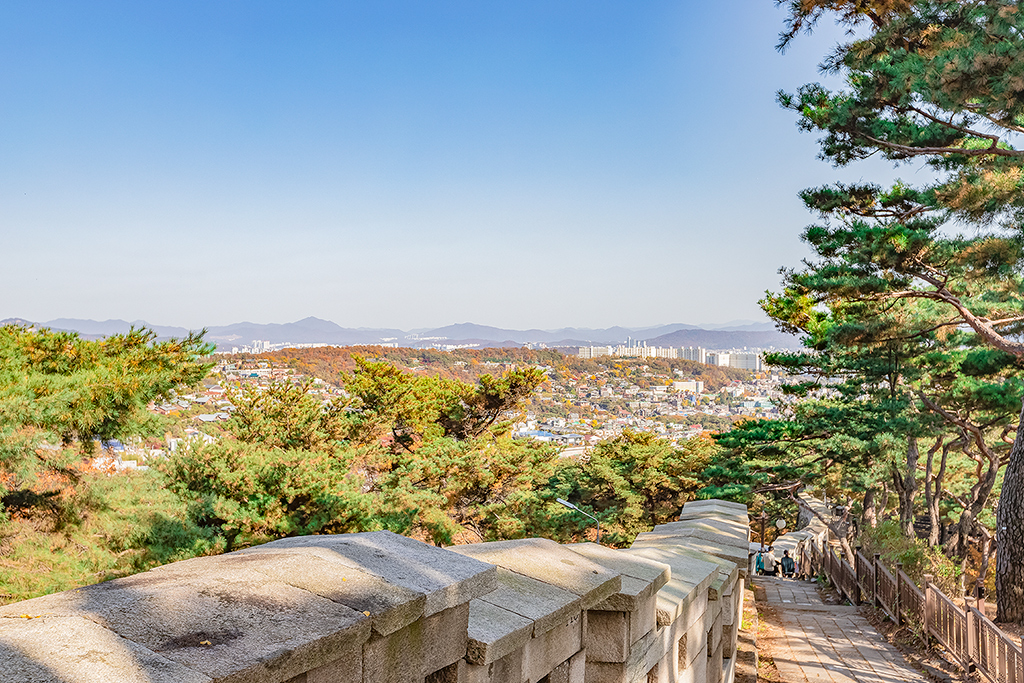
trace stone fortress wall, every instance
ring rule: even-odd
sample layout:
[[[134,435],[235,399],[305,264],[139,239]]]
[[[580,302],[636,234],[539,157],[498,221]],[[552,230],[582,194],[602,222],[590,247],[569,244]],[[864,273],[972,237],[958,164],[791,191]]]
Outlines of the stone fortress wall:
[[[828,543],[828,527],[823,520],[833,516],[830,508],[820,500],[802,493],[796,496],[800,509],[798,521],[799,530],[780,535],[772,544],[775,550],[775,557],[779,560],[783,555],[783,551],[788,550],[790,555],[796,559],[800,557],[802,548],[806,544],[814,545],[818,550],[822,550]]]
[[[745,506],[709,499],[685,504],[678,520],[638,536],[631,549],[615,550],[591,543],[563,545],[539,538],[440,548],[387,532],[288,538],[227,554],[181,561],[129,577],[0,607],[0,681],[82,683],[631,683],[732,683],[750,534]]]

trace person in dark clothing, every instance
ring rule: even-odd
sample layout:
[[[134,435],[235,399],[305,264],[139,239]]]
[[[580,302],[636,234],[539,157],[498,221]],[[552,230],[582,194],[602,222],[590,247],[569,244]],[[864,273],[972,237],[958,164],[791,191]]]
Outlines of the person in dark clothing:
[[[780,562],[783,577],[793,578],[795,571],[795,563],[792,557],[790,557],[788,550],[784,550],[784,555]]]

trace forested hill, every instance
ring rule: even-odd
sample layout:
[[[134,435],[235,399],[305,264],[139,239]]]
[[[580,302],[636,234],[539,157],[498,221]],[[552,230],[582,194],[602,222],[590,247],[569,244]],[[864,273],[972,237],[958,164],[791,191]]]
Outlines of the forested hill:
[[[479,348],[542,343],[550,347],[566,347],[625,343],[628,338],[657,346],[701,346],[717,349],[752,347],[798,348],[798,338],[754,324],[712,329],[679,323],[648,328],[613,327],[602,329],[568,328],[553,330],[516,330],[464,323],[413,333],[391,328],[346,328],[327,320],[309,317],[302,320],[284,324],[243,322],[222,326],[207,326],[206,340],[225,350],[248,344],[257,339],[276,344],[300,344],[319,343],[339,345],[365,345],[397,340],[410,347],[429,346],[444,338],[448,344],[466,345],[472,344]],[[107,320],[103,321],[64,318],[43,322],[9,318],[0,324],[21,324],[75,332],[89,339],[127,333],[132,327],[152,329],[160,340],[188,336],[187,328],[157,325],[144,321]]]

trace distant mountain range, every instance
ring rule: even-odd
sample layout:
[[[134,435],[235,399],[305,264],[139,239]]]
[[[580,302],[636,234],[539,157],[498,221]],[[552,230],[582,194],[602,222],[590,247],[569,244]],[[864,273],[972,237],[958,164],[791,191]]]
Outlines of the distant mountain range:
[[[641,328],[614,327],[603,329],[576,328],[515,330],[465,323],[414,332],[385,328],[344,328],[331,321],[310,317],[295,322],[263,324],[248,322],[208,327],[206,338],[221,350],[250,345],[255,339],[274,343],[320,343],[340,345],[395,343],[401,346],[424,347],[439,343],[485,347],[542,344],[551,347],[622,344],[630,340],[654,346],[700,346],[717,349],[753,347],[799,348],[798,338],[778,331],[769,323],[737,321],[722,326],[678,324]],[[189,332],[186,328],[155,325],[139,320],[131,322],[120,320],[100,321],[64,318],[35,323],[11,317],[0,324],[32,324],[53,329],[73,331],[90,338],[126,332],[132,327],[144,326],[156,332],[160,338],[181,337]]]

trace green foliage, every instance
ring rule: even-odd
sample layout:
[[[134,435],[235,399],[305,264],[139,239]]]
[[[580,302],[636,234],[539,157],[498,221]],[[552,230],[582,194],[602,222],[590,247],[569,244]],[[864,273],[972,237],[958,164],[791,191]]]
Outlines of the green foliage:
[[[513,413],[544,379],[543,372],[533,368],[509,371],[499,378],[484,374],[475,385],[448,379],[405,372],[390,363],[368,361],[356,356],[356,370],[342,380],[353,397],[350,405],[351,437],[354,442],[364,444],[388,442],[396,449],[414,450],[421,443],[442,437],[464,440],[478,438],[490,433],[498,435],[508,430],[509,423],[497,421],[507,413]]]
[[[702,438],[691,439],[680,449],[650,433],[626,432],[616,439],[598,444],[586,460],[567,462],[560,466],[550,485],[557,494],[598,517],[602,523],[603,540],[614,545],[628,545],[639,532],[650,530],[654,525],[676,520],[684,502],[694,499],[702,483],[698,476],[716,449],[713,441]]]
[[[934,575],[933,581],[948,595],[956,595],[959,591],[958,583],[960,574],[960,567],[936,548],[931,548],[922,539],[905,537],[897,523],[888,521],[880,523],[876,528],[869,528],[862,531],[859,540],[865,555],[871,557],[875,553],[879,553],[884,564],[893,569],[899,562],[908,576],[920,586],[924,585],[924,574]]]
[[[146,419],[144,408],[148,402],[165,396],[176,387],[193,385],[202,378],[210,367],[198,361],[213,349],[202,341],[202,334],[192,334],[181,340],[154,342],[155,333],[142,328],[96,341],[83,340],[75,333],[36,330],[15,326],[2,326],[0,330],[0,402],[4,424],[31,426],[51,432],[65,441],[120,437],[133,433]]]
[[[167,481],[167,488],[188,503],[188,519],[198,527],[215,531],[229,550],[238,545],[249,545],[285,536],[360,531],[369,527],[368,502],[362,494],[362,480],[350,473],[353,453],[340,451],[328,453],[270,448],[236,442],[223,442],[210,445],[188,444],[159,466]]]
[[[73,494],[62,497],[67,507],[74,511],[74,523],[59,524],[50,514],[16,515],[0,526],[0,604],[126,575],[179,559],[224,551],[213,535],[188,523],[184,518],[183,505],[173,494],[163,488],[156,472],[140,472],[109,476],[95,472],[85,472]]]
[[[821,132],[820,157],[841,166],[877,154],[898,164],[923,159],[936,178],[915,189],[899,182],[889,189],[870,184],[832,186],[804,191],[801,198],[824,222],[807,228],[803,236],[815,254],[801,269],[784,271],[784,292],[768,295],[762,305],[787,328],[805,332],[807,348],[826,354],[846,348],[878,357],[893,352],[901,361],[893,388],[916,399],[906,416],[925,410],[947,423],[941,430],[955,433],[976,453],[977,481],[964,505],[957,545],[963,554],[965,536],[982,512],[1005,458],[1007,464],[997,525],[1005,528],[1024,514],[1024,431],[1012,426],[1023,389],[1017,364],[1024,354],[1020,336],[1024,329],[1024,151],[1016,148],[1024,123],[1024,9],[1008,0],[791,0],[789,21],[781,46],[828,15],[853,28],[857,38],[836,48],[821,67],[844,77],[846,87],[834,93],[818,84],[807,84],[795,94],[779,93],[779,103],[798,114],[801,129]],[[999,541],[997,578],[1000,619],[1023,621],[1024,535],[1002,534]],[[898,482],[905,529],[910,525],[913,487]],[[1001,436],[1017,430],[1016,442],[1006,458]],[[954,234],[949,226],[953,220],[970,227],[968,234]],[[913,484],[915,457],[908,457],[908,483]]]
[[[215,531],[229,548],[292,535],[385,529],[426,538],[438,544],[521,535],[525,526],[515,519],[534,504],[534,487],[547,480],[554,467],[553,449],[532,442],[512,441],[501,418],[512,415],[520,402],[544,379],[536,370],[511,371],[498,378],[483,374],[476,385],[406,372],[389,363],[367,361],[356,356],[356,370],[344,380],[351,397],[347,403],[323,405],[307,393],[308,386],[276,385],[239,394],[238,409],[226,427],[238,439],[207,446],[194,445],[174,455],[163,468],[170,488],[189,503],[189,519],[198,526]]]
[[[413,452],[375,451],[376,458],[367,459],[367,471],[374,472],[371,491],[374,495],[378,519],[383,527],[402,533],[420,532],[437,544],[524,537],[535,508],[543,503],[537,498],[555,469],[556,455],[551,447],[531,441],[504,438],[478,440],[435,439]]]
[[[317,450],[328,448],[345,437],[347,429],[344,419],[344,405],[324,404],[308,393],[312,381],[303,384],[273,383],[265,388],[255,384],[244,385],[240,390],[229,393],[229,398],[235,407],[235,411],[225,425],[226,429],[239,440],[269,448]]]
[[[0,334],[0,521],[13,509],[22,511],[45,510],[69,522],[68,511],[59,501],[66,500],[65,489],[74,486],[80,477],[76,465],[82,458],[62,446],[78,443],[86,451],[91,451],[93,438],[118,438],[146,432],[154,425],[145,408],[148,402],[168,395],[176,387],[197,383],[210,368],[198,360],[212,349],[202,342],[202,334],[190,334],[186,339],[155,342],[155,333],[141,329],[95,341],[82,340],[77,334],[16,326],[2,326]]]

